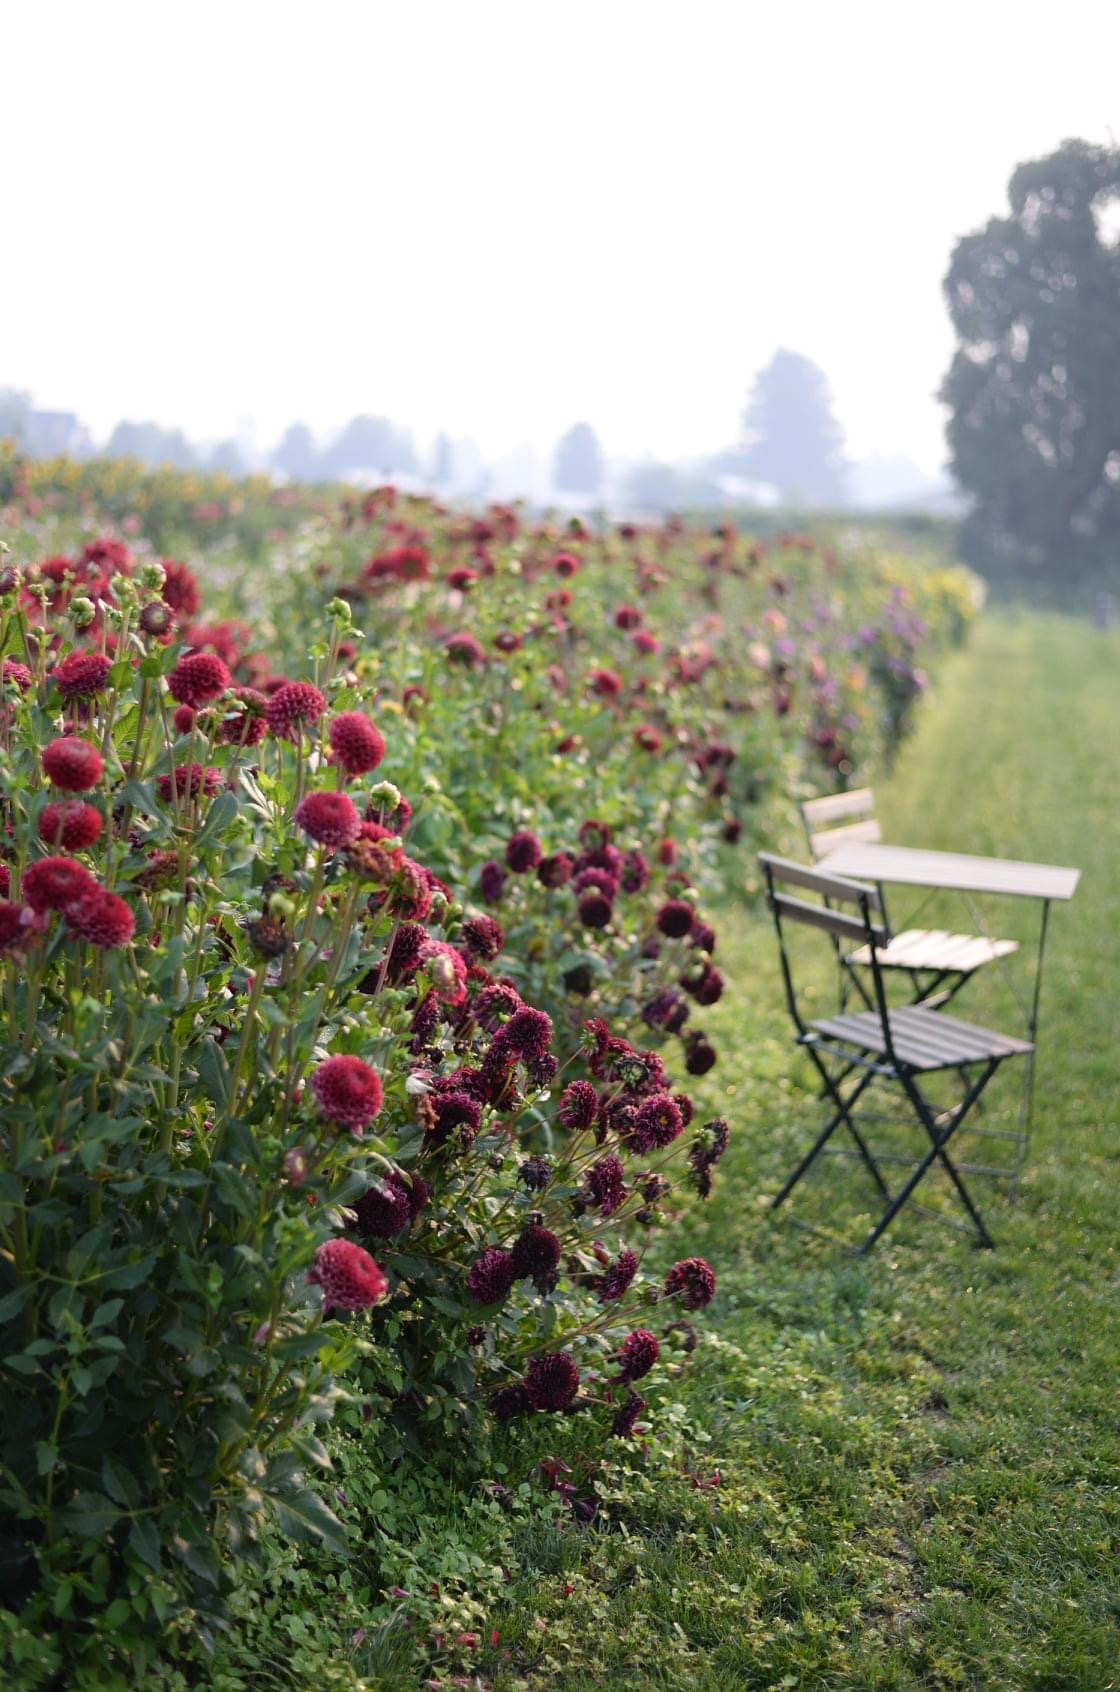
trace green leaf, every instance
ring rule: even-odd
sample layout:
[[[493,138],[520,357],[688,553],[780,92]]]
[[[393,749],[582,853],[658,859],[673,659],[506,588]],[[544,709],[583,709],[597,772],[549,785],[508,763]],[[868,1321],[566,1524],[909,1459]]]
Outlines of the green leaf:
[[[106,1325],[114,1320],[122,1308],[124,1303],[123,1299],[109,1299],[101,1304],[93,1313],[87,1325],[92,1329]]]
[[[149,1276],[156,1260],[156,1253],[151,1253],[141,1258],[122,1265],[97,1278],[102,1288],[128,1290],[139,1286]]]
[[[223,1051],[213,1039],[202,1040],[197,1056],[199,1077],[210,1101],[220,1107],[224,1107],[229,1093],[229,1070]]]
[[[154,820],[163,822],[167,820],[159,806],[152,783],[143,783],[136,780],[129,780],[124,785],[121,796],[125,804],[131,806],[133,810]]]
[[[96,1492],[82,1491],[62,1510],[62,1516],[68,1528],[80,1537],[95,1539],[102,1537],[110,1530],[119,1518],[121,1512],[110,1500]]]
[[[117,1456],[107,1453],[102,1460],[101,1471],[101,1481],[105,1491],[114,1501],[135,1510],[140,1503],[140,1491],[137,1481],[131,1472]]]
[[[129,1546],[144,1563],[155,1572],[160,1572],[162,1564],[159,1534],[153,1521],[149,1518],[137,1518],[132,1523],[128,1537]]]
[[[279,1529],[297,1543],[320,1543],[342,1556],[347,1552],[347,1540],[342,1524],[322,1499],[309,1488],[275,1497],[271,1501]]]
[[[16,1288],[0,1299],[0,1324],[9,1322],[19,1313],[30,1294],[31,1289],[29,1283]]]
[[[216,836],[222,833],[238,815],[239,805],[236,795],[232,792],[226,790],[215,797],[210,806],[205,821],[194,842],[196,848],[204,848],[212,842]]]

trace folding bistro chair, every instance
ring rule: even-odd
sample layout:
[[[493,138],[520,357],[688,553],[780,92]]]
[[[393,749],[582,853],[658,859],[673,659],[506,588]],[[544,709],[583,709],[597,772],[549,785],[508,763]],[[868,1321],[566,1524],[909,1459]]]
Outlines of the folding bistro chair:
[[[885,1203],[884,1211],[859,1250],[869,1251],[936,1162],[946,1172],[974,1227],[979,1243],[989,1248],[995,1243],[946,1149],[1000,1065],[1009,1058],[1029,1055],[1034,1049],[1030,1042],[966,1023],[922,1004],[888,1009],[880,961],[886,931],[872,917],[881,914],[881,900],[874,886],[847,880],[761,852],[759,857],[777,933],[787,1005],[797,1030],[797,1043],[808,1052],[833,1108],[827,1123],[771,1204],[780,1206],[843,1124]],[[799,1008],[785,937],[786,923],[803,924],[822,931],[844,945],[867,949],[872,985],[870,1009],[805,1021]],[[874,1080],[898,1085],[929,1142],[929,1148],[893,1195],[852,1111]],[[923,1091],[923,1078],[949,1069],[966,1075],[966,1089],[958,1104],[939,1112]],[[818,895],[823,902],[817,905],[785,890],[790,887]],[[845,1093],[845,1085],[858,1072],[859,1078]]]
[[[1018,951],[1018,942],[930,929],[909,928],[895,935],[891,931],[881,887],[878,906],[887,942],[879,947],[876,961],[881,969],[908,974],[912,987],[912,1003],[931,1007],[947,1004],[982,966]],[[869,787],[802,802],[799,809],[813,862],[819,862],[839,846],[854,842],[879,843],[882,831],[874,815],[874,793]],[[873,1002],[858,972],[871,967],[871,957],[866,945],[849,952],[837,945],[837,956],[869,1010]]]

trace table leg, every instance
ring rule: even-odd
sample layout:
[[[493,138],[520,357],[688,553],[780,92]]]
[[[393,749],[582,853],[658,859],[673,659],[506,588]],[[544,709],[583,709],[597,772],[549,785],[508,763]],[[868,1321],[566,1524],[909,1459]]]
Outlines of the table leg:
[[[1029,1144],[1033,1115],[1037,1050],[1033,1051],[1027,1056],[1020,1112],[1020,1125],[1022,1136],[1012,1183],[1011,1195],[1013,1199],[1017,1196],[1019,1177]],[[1035,1046],[1038,1032],[1043,964],[1051,901],[1045,898],[1042,903],[1033,995],[1028,1025],[1028,1037]]]

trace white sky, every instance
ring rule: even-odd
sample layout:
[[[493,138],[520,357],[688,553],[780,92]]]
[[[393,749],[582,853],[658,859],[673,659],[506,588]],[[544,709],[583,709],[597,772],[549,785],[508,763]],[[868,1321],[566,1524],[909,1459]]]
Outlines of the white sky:
[[[943,0],[943,4],[628,0],[222,0],[9,4],[2,9],[0,384],[31,389],[41,406],[76,410],[102,436],[121,415],[181,425],[196,438],[229,435],[249,416],[266,444],[294,417],[326,432],[360,411],[388,414],[426,440],[438,427],[473,435],[488,454],[530,441],[545,450],[569,422],[586,416],[612,453],[686,457],[730,442],[753,371],[781,344],[809,354],[827,370],[852,453],[906,453],[931,470],[944,456],[936,389],[952,346],[939,288],[954,238],[1003,207],[1011,167],[1075,134],[1101,141],[1120,128],[1120,7],[1111,0]]]

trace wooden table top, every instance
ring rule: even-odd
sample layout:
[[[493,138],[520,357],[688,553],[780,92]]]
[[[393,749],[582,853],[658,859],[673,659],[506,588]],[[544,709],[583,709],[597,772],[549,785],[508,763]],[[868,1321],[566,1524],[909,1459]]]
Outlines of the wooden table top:
[[[1079,869],[862,842],[853,842],[837,847],[815,866],[824,872],[874,883],[909,885],[946,890],[1067,901],[1072,899],[1080,878]]]

